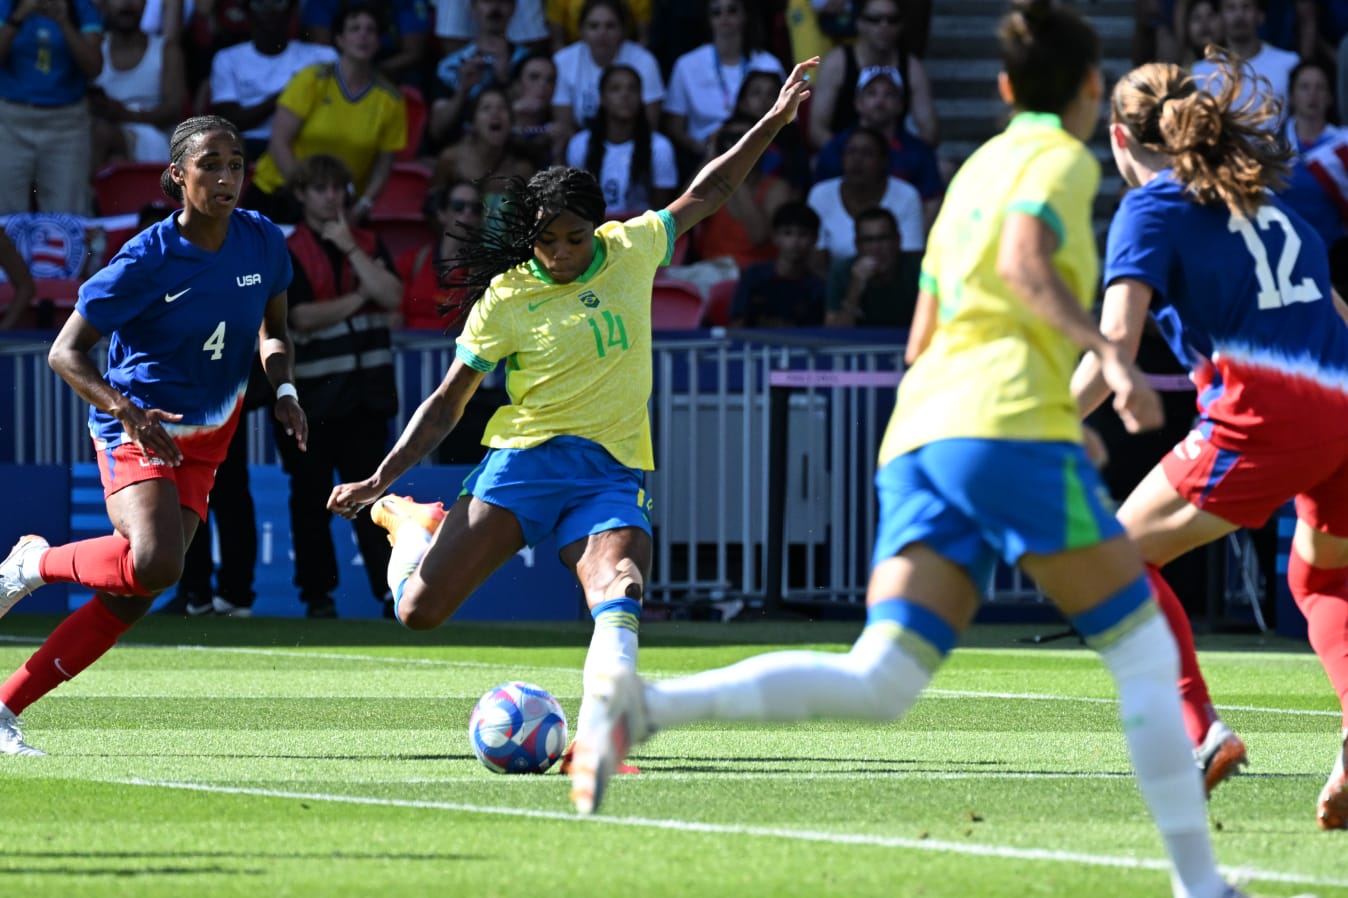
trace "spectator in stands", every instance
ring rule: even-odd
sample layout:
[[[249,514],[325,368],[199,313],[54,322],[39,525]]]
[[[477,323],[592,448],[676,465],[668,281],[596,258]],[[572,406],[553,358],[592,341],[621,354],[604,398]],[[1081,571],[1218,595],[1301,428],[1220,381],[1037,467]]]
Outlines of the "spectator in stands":
[[[743,0],[704,0],[712,39],[678,58],[674,66],[664,107],[665,130],[686,162],[681,168],[690,172],[706,158],[710,140],[717,128],[734,113],[738,92],[750,71],[766,71],[777,74],[779,86],[785,75],[780,62],[764,49],[760,23],[750,19]]]
[[[194,99],[194,109],[203,110],[209,105],[209,78],[214,57],[221,49],[250,41],[255,27],[255,13],[249,0],[213,0],[195,9],[193,14],[186,18],[187,26],[183,36],[185,52],[188,87]]]
[[[185,64],[180,41],[146,33],[139,27],[146,0],[105,0],[106,26],[103,45],[104,65],[89,94],[92,117],[93,155],[91,174],[113,159],[167,163],[169,156],[169,131],[181,117],[185,95]]]
[[[445,331],[456,327],[460,315],[455,309],[456,301],[464,292],[463,287],[442,287],[442,261],[459,257],[464,245],[461,236],[481,228],[483,217],[483,194],[478,184],[467,180],[459,180],[447,185],[432,189],[427,196],[423,212],[435,236],[424,245],[407,249],[396,259],[396,270],[403,286],[401,309],[404,327],[411,329]]]
[[[922,199],[925,226],[929,228],[940,206],[943,187],[938,161],[932,149],[904,126],[906,111],[903,105],[902,79],[897,70],[887,67],[873,67],[863,71],[858,79],[855,102],[859,125],[889,136],[888,174],[916,187]],[[843,151],[854,128],[849,127],[836,135],[820,151],[815,162],[815,181],[821,181],[841,176]]]
[[[818,238],[820,223],[817,214],[803,202],[788,202],[778,208],[772,216],[772,237],[777,253],[775,261],[752,264],[743,270],[728,314],[731,327],[818,327],[824,322],[825,284],[810,268],[811,257]]]
[[[516,151],[511,143],[512,125],[510,102],[505,90],[494,87],[483,90],[471,104],[468,123],[460,140],[442,150],[437,158],[431,179],[433,186],[445,186],[459,180],[483,181],[489,211],[494,209],[504,187],[504,181],[512,176],[529,177],[535,169],[526,157]]]
[[[406,103],[398,88],[374,68],[373,60],[382,31],[377,7],[356,2],[344,6],[335,23],[338,62],[307,67],[292,78],[278,99],[267,153],[262,156],[241,205],[261,211],[276,222],[293,223],[299,220],[299,209],[286,184],[302,160],[317,153],[327,153],[340,158],[353,174],[353,184],[358,197],[350,212],[352,219],[363,220],[386,185],[392,169],[394,154],[405,146],[407,135]]]
[[[917,135],[934,148],[939,140],[937,120],[925,68],[921,60],[907,53],[898,42],[902,11],[896,0],[863,0],[857,18],[858,39],[855,43],[835,48],[823,60],[812,100],[809,123],[811,141],[815,147],[824,147],[834,135],[857,121],[853,96],[861,72],[868,67],[887,66],[901,73],[906,107],[914,124]]]
[[[91,121],[87,99],[89,87],[102,70],[101,35],[102,28],[99,12],[90,0],[0,0],[0,147],[0,214],[30,211],[32,187],[36,186],[37,206],[42,211],[88,215],[90,204]]]
[[[470,8],[476,27],[476,37],[470,42],[445,56],[437,65],[430,91],[431,108],[428,126],[432,147],[438,149],[457,138],[463,115],[469,104],[486,87],[504,88],[510,85],[514,68],[530,53],[526,47],[511,43],[507,37],[507,26],[515,9],[515,0],[470,0]]]
[[[544,11],[552,47],[557,50],[582,39],[581,22],[586,4],[584,0],[544,0]],[[643,46],[649,45],[653,0],[623,0],[629,21],[629,27],[625,34]]]
[[[477,36],[477,27],[471,15],[469,3],[458,0],[441,0],[437,5],[435,32],[439,45],[439,55],[444,56],[462,47]],[[514,14],[508,24],[506,36],[511,43],[542,52],[552,52],[548,29],[543,10],[543,0],[517,0]]]
[[[810,191],[807,202],[819,214],[821,221],[819,248],[827,252],[832,261],[857,255],[855,240],[855,221],[862,212],[878,204],[892,213],[898,223],[902,252],[918,254],[926,245],[920,194],[915,187],[887,174],[888,139],[872,128],[858,127],[850,136],[844,148],[841,177],[819,182]]]
[[[1329,252],[1331,265],[1331,278],[1336,288],[1343,292],[1348,279],[1348,228],[1339,207],[1340,195],[1331,196],[1307,164],[1317,150],[1348,146],[1348,130],[1330,123],[1329,118],[1335,110],[1330,69],[1324,64],[1313,59],[1300,62],[1290,75],[1290,97],[1286,130],[1287,144],[1294,154],[1286,185],[1279,193],[1282,199],[1305,219],[1319,234]]]
[[[1317,59],[1325,63],[1333,70],[1341,40],[1348,34],[1348,0],[1296,0],[1297,50],[1301,59]]]
[[[385,0],[386,20],[381,34],[380,47],[375,59],[379,71],[394,82],[422,87],[424,71],[429,55],[431,25],[429,8],[425,0]],[[301,11],[302,36],[306,41],[316,44],[333,44],[334,22],[340,10],[340,0],[303,0]]]
[[[401,308],[402,287],[387,252],[374,233],[349,224],[351,173],[340,159],[324,153],[304,158],[291,180],[303,217],[287,241],[295,273],[289,292],[289,321],[295,342],[295,384],[304,398],[310,428],[307,451],[301,451],[295,440],[277,431],[277,447],[291,484],[289,503],[295,563],[295,580],[309,617],[325,618],[337,615],[332,594],[338,583],[338,567],[326,503],[336,473],[344,480],[368,470],[383,457],[391,418],[396,414],[398,400],[392,360],[389,314]],[[353,525],[374,598],[386,601],[384,575],[390,551],[385,534],[366,519]]]
[[[827,312],[825,323],[831,327],[867,326],[905,328],[911,325],[917,301],[920,261],[916,254],[902,252],[901,231],[892,212],[882,207],[873,207],[857,215],[855,227],[856,257],[835,259],[831,264],[827,293]]]
[[[740,185],[717,211],[700,223],[693,233],[693,246],[699,258],[705,260],[720,257],[731,257],[740,271],[756,263],[773,261],[777,254],[773,242],[772,221],[777,209],[792,199],[792,188],[782,179],[762,172],[756,162]],[[753,125],[755,120],[730,119],[718,130],[711,158],[719,157],[733,147]]]
[[[9,304],[0,315],[0,331],[12,330],[24,323],[24,315],[31,307],[36,294],[34,279],[20,252],[3,228],[0,228],[0,268],[3,272],[6,281],[11,285],[12,293]]]
[[[782,128],[760,161],[761,172],[785,179],[791,186],[794,193],[803,198],[812,183],[809,154],[802,129],[797,121],[792,121]],[[772,106],[783,80],[773,73],[764,71],[750,71],[740,86],[733,117],[757,121]]]
[[[1238,105],[1247,102],[1257,90],[1263,91],[1256,78],[1267,79],[1275,99],[1285,106],[1288,95],[1288,76],[1299,61],[1296,54],[1279,48],[1261,40],[1257,29],[1264,23],[1267,0],[1219,0],[1218,5],[1224,38],[1223,45],[1240,64],[1244,82]],[[1221,84],[1221,75],[1217,63],[1201,58],[1192,67],[1193,75],[1211,91],[1216,91]],[[1270,127],[1281,126],[1281,120],[1270,120]]]
[[[519,62],[514,69],[510,90],[513,125],[512,134],[515,144],[537,168],[542,168],[564,155],[564,147],[558,144],[559,129],[553,120],[551,102],[556,82],[556,68],[550,55],[534,52]]]
[[[338,54],[332,46],[290,40],[295,0],[248,0],[253,28],[250,40],[219,50],[212,61],[210,75],[210,98],[213,111],[235,123],[244,134],[249,158],[258,158],[265,152],[270,138],[273,118],[281,93],[293,77],[308,66],[337,62]]]
[[[140,30],[149,35],[158,35],[170,40],[180,38],[186,23],[195,13],[195,5],[193,0],[146,0],[139,25]],[[210,6],[213,0],[204,0],[203,5]]]
[[[1182,15],[1181,26],[1179,33],[1177,63],[1188,69],[1203,58],[1206,45],[1223,43],[1221,18],[1217,6],[1217,0],[1181,0],[1176,18]]]
[[[567,147],[566,165],[586,169],[598,179],[610,213],[635,214],[649,208],[663,208],[674,199],[679,180],[673,146],[664,135],[653,132],[642,110],[640,74],[631,66],[616,64],[605,69],[600,82],[601,105],[590,128],[573,136]]]
[[[641,76],[645,112],[653,129],[659,128],[664,85],[655,57],[642,46],[625,38],[627,31],[627,12],[622,0],[586,0],[581,15],[581,40],[558,51],[554,56],[557,72],[557,84],[553,100],[554,118],[566,139],[579,130],[588,127],[599,106],[599,81],[604,69],[616,62],[634,67]]]

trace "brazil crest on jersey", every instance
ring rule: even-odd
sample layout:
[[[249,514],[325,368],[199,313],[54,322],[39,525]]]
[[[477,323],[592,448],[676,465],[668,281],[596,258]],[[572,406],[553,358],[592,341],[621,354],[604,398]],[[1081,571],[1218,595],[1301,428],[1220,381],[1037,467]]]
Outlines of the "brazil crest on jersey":
[[[224,245],[213,253],[184,240],[175,223],[177,212],[133,237],[105,267],[81,286],[75,310],[97,331],[110,337],[106,381],[142,408],[156,408],[183,415],[182,421],[163,425],[176,438],[227,424],[241,402],[252,365],[258,331],[269,299],[287,289],[293,272],[282,233],[271,221],[254,211],[235,210]],[[90,430],[101,449],[127,441],[119,420],[95,408],[90,413]]]
[[[675,240],[675,225],[668,211],[649,211],[627,222],[606,222],[595,231],[595,256],[588,270],[569,284],[554,283],[534,259],[498,276],[471,309],[456,348],[457,357],[472,368],[489,373],[504,358],[511,403],[496,411],[485,430],[483,443],[494,448],[530,448],[558,436],[578,436],[602,445],[621,465],[650,471],[654,464],[647,407],[652,385],[651,336],[652,281],[659,266],[668,263]]]
[[[1193,372],[1205,436],[1220,448],[1239,449],[1258,446],[1303,446],[1348,435],[1348,328],[1333,305],[1326,250],[1316,231],[1272,193],[1251,217],[1232,214],[1225,206],[1202,205],[1190,199],[1168,169],[1146,185],[1127,194],[1111,224],[1106,254],[1105,285],[1124,277],[1138,280],[1154,289],[1152,313],[1173,352]]]

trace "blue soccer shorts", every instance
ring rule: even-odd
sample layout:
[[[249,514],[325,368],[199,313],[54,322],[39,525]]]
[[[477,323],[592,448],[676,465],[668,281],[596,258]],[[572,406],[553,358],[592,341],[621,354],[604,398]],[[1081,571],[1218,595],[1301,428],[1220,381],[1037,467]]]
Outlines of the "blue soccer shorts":
[[[461,495],[469,495],[514,513],[520,524],[526,544],[533,547],[554,532],[561,547],[599,532],[626,527],[637,527],[651,535],[650,514],[653,502],[644,487],[644,471],[622,465],[598,443],[578,437],[561,436],[534,447],[521,449],[493,448],[465,480]]]
[[[1014,566],[1024,554],[1049,555],[1093,545],[1124,533],[1113,513],[1113,502],[1080,443],[962,438],[935,441],[889,461],[875,475],[881,515],[872,560],[873,566],[897,555],[904,547],[919,541],[965,570],[978,587],[988,587],[998,559]]]

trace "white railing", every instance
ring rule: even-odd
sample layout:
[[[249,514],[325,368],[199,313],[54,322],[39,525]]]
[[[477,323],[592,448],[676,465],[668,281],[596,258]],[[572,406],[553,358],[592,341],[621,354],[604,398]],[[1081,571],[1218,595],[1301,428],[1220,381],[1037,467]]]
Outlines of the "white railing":
[[[863,602],[877,514],[873,485],[876,456],[893,400],[893,385],[799,387],[790,390],[775,434],[769,380],[773,371],[899,372],[903,351],[897,343],[849,343],[783,334],[717,333],[688,340],[657,337],[654,344],[655,385],[650,406],[657,466],[647,482],[654,501],[655,558],[649,597],[666,603],[697,603],[730,600],[854,604]],[[0,342],[0,393],[12,396],[7,432],[0,432],[0,461],[59,465],[93,460],[86,424],[87,406],[47,367],[45,343]],[[401,405],[397,426],[399,430],[425,394],[440,380],[453,358],[453,342],[439,336],[399,335],[395,344]],[[268,412],[258,411],[249,426],[249,460],[255,464],[275,464]],[[1015,572],[1001,571],[992,594],[996,601],[1039,600],[1038,592]],[[770,517],[773,441],[785,454],[780,526],[774,531]],[[769,561],[780,559],[780,578],[769,576]],[[780,547],[771,546],[776,531],[783,535]]]

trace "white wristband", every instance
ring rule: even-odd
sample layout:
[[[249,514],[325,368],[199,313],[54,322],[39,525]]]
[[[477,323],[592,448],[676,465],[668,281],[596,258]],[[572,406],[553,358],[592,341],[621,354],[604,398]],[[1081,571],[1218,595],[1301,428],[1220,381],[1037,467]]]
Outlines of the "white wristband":
[[[276,388],[275,395],[278,400],[288,397],[293,398],[298,404],[298,393],[293,383],[286,382]]]

